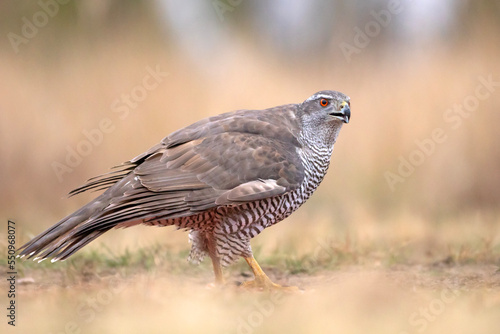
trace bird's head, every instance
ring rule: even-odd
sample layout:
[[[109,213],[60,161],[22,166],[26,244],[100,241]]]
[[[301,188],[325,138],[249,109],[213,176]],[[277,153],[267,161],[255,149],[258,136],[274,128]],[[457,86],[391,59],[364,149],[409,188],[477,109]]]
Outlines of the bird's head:
[[[342,93],[335,91],[321,91],[316,93],[307,99],[301,104],[303,113],[308,115],[314,118],[321,119],[328,122],[333,121],[340,121],[344,123],[349,123],[351,114],[350,109],[350,98]]]
[[[350,98],[342,93],[335,91],[324,90],[314,94],[299,105],[299,112],[303,127],[302,136],[308,140],[323,144],[330,147],[334,144],[341,128],[343,124],[349,122],[351,114],[350,109]]]

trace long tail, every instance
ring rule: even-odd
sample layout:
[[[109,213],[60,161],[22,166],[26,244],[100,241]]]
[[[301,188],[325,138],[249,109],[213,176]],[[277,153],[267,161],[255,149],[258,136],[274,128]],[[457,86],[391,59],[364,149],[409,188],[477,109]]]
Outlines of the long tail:
[[[70,196],[89,190],[97,190],[109,188],[104,193],[75,212],[69,215],[19,248],[20,252],[18,256],[39,259],[41,261],[49,257],[53,257],[52,262],[65,259],[84,246],[116,225],[109,224],[104,226],[100,225],[95,228],[82,232],[81,229],[86,223],[91,223],[102,215],[105,209],[111,202],[114,196],[120,195],[126,190],[125,187],[133,177],[130,172],[137,164],[127,163],[116,168],[116,170],[88,180],[86,184],[70,192]]]
[[[49,257],[53,257],[52,262],[65,259],[90,242],[109,230],[116,227],[123,222],[129,222],[129,227],[141,222],[141,220],[132,222],[143,215],[140,209],[128,208],[127,200],[133,203],[137,196],[131,196],[120,203],[126,193],[141,193],[140,184],[132,171],[147,158],[161,148],[163,144],[159,144],[142,154],[129,161],[114,167],[112,171],[90,179],[83,185],[70,192],[70,196],[91,190],[95,191],[102,190],[107,190],[95,199],[75,212],[69,215],[19,248],[20,252],[18,256],[43,260]]]
[[[29,256],[28,257],[42,260],[48,257],[53,257],[52,262],[65,259],[78,250],[111,228],[96,230],[84,235],[79,235],[74,233],[76,228],[84,223],[89,221],[106,207],[109,203],[107,193],[101,195],[94,200],[63,219],[22,246],[20,249],[19,257]]]

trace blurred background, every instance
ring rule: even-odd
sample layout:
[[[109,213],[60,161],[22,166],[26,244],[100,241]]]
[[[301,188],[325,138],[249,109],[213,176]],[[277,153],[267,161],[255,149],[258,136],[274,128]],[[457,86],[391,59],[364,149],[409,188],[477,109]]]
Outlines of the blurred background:
[[[410,231],[426,225],[430,235],[436,226],[461,221],[473,231],[478,221],[491,227],[484,236],[498,241],[498,220],[500,193],[500,155],[498,129],[500,122],[500,1],[288,1],[257,2],[240,0],[76,1],[2,1],[0,5],[0,153],[2,157],[0,204],[1,217],[19,222],[22,242],[42,231],[95,196],[89,193],[67,200],[65,194],[88,179],[146,150],[171,132],[206,117],[235,109],[260,109],[288,103],[298,103],[321,89],[339,90],[351,97],[352,119],[338,138],[330,170],[318,192],[290,221],[297,231],[314,226],[326,226],[330,234],[392,233]],[[155,229],[143,238],[159,236],[163,240],[186,239],[184,234],[160,233]],[[286,227],[281,227],[266,238],[280,238]],[[129,235],[132,240],[142,240],[137,231]]]
[[[500,156],[498,127],[500,120],[500,1],[406,0],[328,1],[168,0],[146,1],[91,0],[81,1],[55,0],[25,1],[0,1],[0,219],[16,221],[17,247],[97,196],[91,192],[67,199],[66,194],[86,180],[140,154],[172,132],[205,117],[237,109],[260,109],[290,103],[299,103],[321,89],[338,90],[350,96],[352,117],[338,138],[330,170],[319,189],[297,213],[252,240],[253,250],[264,269],[276,282],[304,287],[307,292],[270,305],[268,296],[232,290],[206,290],[205,285],[214,279],[208,261],[200,267],[187,266],[185,258],[189,249],[186,233],[143,227],[108,232],[65,263],[19,261],[18,301],[18,328],[22,332],[139,332],[228,333],[275,332],[307,333],[316,332],[399,333],[498,332],[500,305],[498,266],[500,262]],[[229,283],[245,280],[251,275],[244,261],[225,270]],[[8,246],[4,228],[0,232],[0,250]],[[421,316],[430,309],[432,318]]]

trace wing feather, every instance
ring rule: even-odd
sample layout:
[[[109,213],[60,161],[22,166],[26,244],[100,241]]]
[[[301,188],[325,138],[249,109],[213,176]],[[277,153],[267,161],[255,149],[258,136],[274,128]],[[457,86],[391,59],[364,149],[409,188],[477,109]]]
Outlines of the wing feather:
[[[145,152],[105,174],[88,180],[85,184],[69,193],[73,195],[89,190],[106,190],[101,195],[24,246],[23,253],[44,257],[52,255],[59,259],[64,259],[83,246],[111,228],[132,226],[144,222],[190,216],[223,205],[236,205],[286,193],[299,187],[304,177],[304,170],[299,153],[302,148],[299,140],[300,124],[298,105],[288,105],[264,110],[250,110],[228,113],[206,119],[173,133]]]
[[[293,190],[300,186],[304,177],[304,168],[297,152],[302,148],[297,138],[298,126],[297,121],[283,116],[283,112],[288,114],[295,105],[291,105],[279,110],[270,109],[262,111],[240,111],[221,115],[203,120],[176,132],[165,138],[161,143],[126,163],[116,171],[89,180],[87,184],[70,193],[75,194],[86,190],[110,187],[107,192],[110,199],[107,206],[98,214],[80,227],[75,233],[79,234],[93,230],[106,229],[113,225],[141,219],[167,219],[190,215],[222,205],[237,205],[242,203],[280,195]]]

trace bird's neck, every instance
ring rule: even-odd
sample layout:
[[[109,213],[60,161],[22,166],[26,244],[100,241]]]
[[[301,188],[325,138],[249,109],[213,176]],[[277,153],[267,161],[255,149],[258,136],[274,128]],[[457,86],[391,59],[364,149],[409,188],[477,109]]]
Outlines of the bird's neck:
[[[326,159],[330,160],[334,145],[339,134],[342,124],[334,125],[336,126],[322,128],[313,130],[307,130],[308,126],[300,135],[299,141],[302,145],[303,150],[308,159],[312,159],[314,160],[318,158],[322,159]]]

